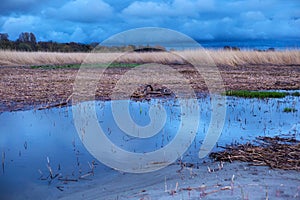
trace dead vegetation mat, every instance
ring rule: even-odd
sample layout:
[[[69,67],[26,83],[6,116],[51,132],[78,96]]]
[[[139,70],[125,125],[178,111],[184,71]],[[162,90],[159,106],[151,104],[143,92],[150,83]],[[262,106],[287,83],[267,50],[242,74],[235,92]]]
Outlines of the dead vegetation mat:
[[[33,69],[29,67],[2,67],[0,69],[0,112],[21,110],[47,108],[60,106],[71,105],[74,82],[78,73],[78,69],[47,69],[41,68]],[[226,90],[263,90],[280,89],[292,90],[300,88],[300,65],[241,65],[237,66],[219,65],[218,68]],[[95,99],[100,100],[109,100],[112,92],[115,91],[115,87],[118,82],[131,68],[127,67],[113,67],[106,69],[95,93]],[[183,77],[189,81],[189,83],[197,95],[208,90],[203,77],[196,70],[193,66],[187,65],[169,65],[184,76]],[[181,88],[182,82],[172,82],[172,80],[160,79],[162,80],[154,79],[157,83],[162,85],[167,84],[171,84],[177,88]],[[129,84],[136,84],[145,79],[145,76],[140,77],[134,76],[129,78]],[[171,96],[167,93],[155,90],[164,88],[160,87],[154,89],[148,93],[154,93],[165,94],[162,96]],[[148,95],[133,94],[140,99],[148,98]],[[94,69],[96,74],[98,69]],[[159,75],[162,71],[157,72]]]
[[[218,161],[225,161],[230,162],[237,161],[248,162],[252,165],[259,166],[268,166],[273,169],[274,168],[286,170],[295,170],[300,171],[300,142],[293,137],[281,137],[277,136],[275,137],[257,137],[253,144],[249,143],[236,145],[226,146],[224,151],[211,153],[210,157]]]

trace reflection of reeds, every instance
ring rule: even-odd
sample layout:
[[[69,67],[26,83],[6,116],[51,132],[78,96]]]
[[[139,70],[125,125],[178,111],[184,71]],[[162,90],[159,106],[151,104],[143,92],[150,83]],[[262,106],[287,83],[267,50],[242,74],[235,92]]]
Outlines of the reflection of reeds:
[[[63,190],[64,186],[56,186],[57,189],[61,191],[65,191]]]
[[[24,149],[27,150],[27,141],[25,141],[24,144]]]
[[[80,176],[79,179],[85,179],[85,178],[90,176],[94,176],[95,162],[95,161],[90,162],[92,163],[88,162],[88,164],[90,169],[91,170],[87,172],[87,173]]]
[[[75,175],[73,170],[72,174],[72,178],[71,178],[67,175],[63,175],[62,173],[58,173],[54,171],[50,164],[50,160],[48,156],[47,158],[47,166],[46,164],[49,174],[50,175],[44,176],[43,172],[39,169],[38,170],[38,171],[40,175],[39,179],[41,180],[48,181],[49,186],[54,180],[56,180],[62,182],[63,184],[67,184],[70,182],[77,182],[81,179],[87,179],[87,177],[91,176],[95,176],[94,175],[95,164],[96,166],[97,164],[94,160],[90,163],[89,161],[88,164],[91,170],[83,174],[80,168],[79,171],[78,171],[80,175],[78,177],[74,177]],[[63,187],[59,186],[56,186],[57,189],[61,191],[63,191]],[[58,166],[58,170],[60,170],[60,163]],[[79,165],[79,161],[77,159],[77,165]]]
[[[56,174],[54,175],[53,171],[50,165],[50,161],[48,156],[47,158],[47,168],[48,168],[51,180],[56,178],[56,176],[57,178],[59,174]]]
[[[65,182],[63,183],[72,182],[78,182],[78,179],[74,179],[66,177],[65,178],[63,177],[59,177],[58,180]]]
[[[186,63],[182,57],[186,59],[201,63],[214,61],[215,64],[220,65],[236,66],[239,65],[255,65],[259,64],[268,65],[300,65],[300,55],[299,50],[292,50],[269,52],[259,52],[247,50],[245,51],[235,51],[213,50],[192,50],[171,52],[159,52],[137,53],[69,53],[35,52],[22,52],[2,50],[0,52],[0,65],[5,66],[44,65],[55,65],[76,64],[80,64],[85,60],[87,55],[89,55],[89,62],[94,63],[107,63],[111,61],[115,61],[121,63],[147,63],[152,62],[168,64],[181,64]],[[208,59],[208,54],[212,59],[213,60]]]
[[[48,156],[47,158],[47,167],[51,176],[53,175],[52,169],[50,165],[50,161]]]
[[[93,173],[91,172],[89,172],[85,174],[80,176],[79,179],[84,179],[89,176],[93,175]]]
[[[5,153],[3,150],[2,155],[2,171],[4,175],[5,167]]]

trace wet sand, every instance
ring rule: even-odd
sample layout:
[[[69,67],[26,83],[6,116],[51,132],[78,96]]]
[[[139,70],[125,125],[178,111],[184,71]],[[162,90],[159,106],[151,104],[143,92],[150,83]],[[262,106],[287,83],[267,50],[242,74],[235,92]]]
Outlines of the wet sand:
[[[138,199],[150,200],[151,199],[173,200],[186,199],[300,199],[300,181],[299,172],[293,171],[275,170],[271,170],[267,167],[259,166],[250,166],[246,163],[237,162],[231,163],[224,163],[224,167],[220,170],[213,172],[208,172],[208,167],[211,169],[218,169],[217,163],[209,163],[202,163],[198,169],[194,168],[184,168],[181,172],[179,165],[171,165],[161,170],[149,173],[141,174],[133,174],[123,173],[112,170],[104,174],[96,171],[95,175],[79,182],[69,182],[64,184],[61,191],[57,189],[55,183],[48,185],[47,183],[36,185],[25,185],[22,194],[9,194],[8,198],[15,199],[62,199],[66,200],[71,199],[104,199],[108,200],[123,199],[129,200]]]

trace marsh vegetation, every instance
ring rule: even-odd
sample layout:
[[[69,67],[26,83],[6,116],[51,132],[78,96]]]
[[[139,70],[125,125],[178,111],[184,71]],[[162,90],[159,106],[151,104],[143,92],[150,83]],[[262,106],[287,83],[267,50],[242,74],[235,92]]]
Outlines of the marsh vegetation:
[[[82,64],[88,55],[90,61],[95,64],[100,63],[109,63],[112,61],[119,63],[136,63],[140,64],[145,63],[180,64],[187,64],[184,58],[188,58],[197,62],[202,63],[210,57],[217,66],[223,65],[230,66],[245,66],[250,65],[254,67],[256,65],[262,65],[266,66],[271,65],[279,66],[277,65],[291,66],[300,65],[300,55],[299,50],[290,50],[271,52],[260,52],[248,50],[242,51],[207,50],[189,50],[165,52],[148,52],[142,53],[134,52],[96,53],[98,52],[84,53],[69,53],[47,52],[25,52],[4,50],[0,50],[0,66],[26,66],[59,65]]]

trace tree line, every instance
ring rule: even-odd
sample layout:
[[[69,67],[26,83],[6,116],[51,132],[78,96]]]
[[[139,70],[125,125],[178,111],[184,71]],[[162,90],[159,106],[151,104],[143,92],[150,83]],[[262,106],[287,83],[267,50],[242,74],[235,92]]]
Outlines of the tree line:
[[[99,46],[99,43],[95,43],[86,44],[73,42],[65,43],[60,43],[52,41],[38,41],[37,43],[36,37],[33,33],[29,32],[22,32],[16,41],[9,40],[9,35],[6,33],[0,33],[0,49],[6,50],[27,51],[34,51],[57,52],[88,52],[92,51],[97,46],[97,51],[106,52],[121,52],[134,51],[138,49],[150,49],[149,46],[137,46],[133,45],[121,46]],[[165,50],[164,47],[158,46],[153,47],[157,49]]]

